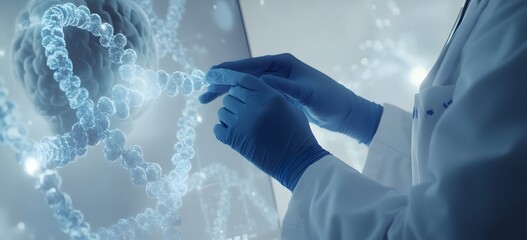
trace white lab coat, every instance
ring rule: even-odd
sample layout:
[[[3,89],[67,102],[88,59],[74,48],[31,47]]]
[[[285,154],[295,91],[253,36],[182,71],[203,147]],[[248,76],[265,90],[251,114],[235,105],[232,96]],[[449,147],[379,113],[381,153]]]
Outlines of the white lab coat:
[[[472,0],[464,18],[451,41],[445,48],[415,98],[415,110],[413,116],[387,103],[376,135],[370,145],[369,156],[362,174],[332,156],[327,156],[309,167],[301,178],[295,190],[283,223],[282,240],[397,239],[527,239],[527,0]]]

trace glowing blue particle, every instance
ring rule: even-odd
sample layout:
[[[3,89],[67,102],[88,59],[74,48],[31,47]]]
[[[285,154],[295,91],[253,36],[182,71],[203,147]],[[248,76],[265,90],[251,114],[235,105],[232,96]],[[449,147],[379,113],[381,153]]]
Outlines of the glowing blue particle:
[[[107,48],[111,46],[114,31],[113,26],[107,23],[102,23],[99,29],[100,37],[100,42],[102,46]]]
[[[77,23],[74,25],[77,27],[81,29],[87,29],[89,25],[90,11],[86,6],[79,6],[77,9],[77,14],[76,12],[77,18]]]
[[[99,234],[100,239],[117,239],[116,233],[109,229],[102,229],[98,231],[98,236]]]
[[[175,74],[172,74],[167,83],[165,87],[165,93],[170,97],[174,97],[178,95],[179,91],[178,80],[177,73],[173,73]]]
[[[175,168],[169,172],[169,180],[176,184],[184,182],[186,182],[188,178],[188,173],[181,170],[181,169],[177,169]]]
[[[54,8],[58,10],[59,11],[56,11],[58,16],[60,17],[61,21],[59,24],[61,25],[65,25],[67,24],[68,12],[65,5],[55,5],[55,6],[51,8]]]
[[[146,170],[147,178],[148,181],[150,182],[156,180],[161,176],[161,172],[162,170],[160,165],[156,163],[148,163]]]
[[[174,61],[181,65],[184,69],[189,69],[192,65],[189,58],[186,55],[186,50],[181,43],[178,36],[178,29],[185,10],[186,0],[171,1],[167,11],[166,19],[159,18],[153,8],[150,0],[133,0],[138,3],[145,12],[149,19],[156,37],[160,53],[160,57],[171,56]]]
[[[175,170],[177,170],[179,172],[187,172],[191,169],[191,165],[190,161],[192,153],[186,152],[179,152],[175,154],[172,159],[172,163],[174,164]]]
[[[100,16],[96,14],[91,14],[89,20],[89,24],[87,30],[91,32],[94,36],[99,36],[100,34],[100,28],[102,21]]]
[[[189,95],[192,93],[194,88],[192,82],[188,76],[188,75],[185,74],[182,81],[181,88],[182,93],[188,96]]]
[[[73,209],[71,209],[71,205],[69,204],[59,204],[57,205],[52,206],[53,213],[55,217],[59,222],[60,227],[63,231],[68,233],[71,232],[72,222],[71,223],[69,218],[72,214]]]
[[[88,135],[86,129],[79,123],[78,123],[73,126],[71,133],[75,143],[75,147],[78,148],[86,148],[88,144]]]
[[[119,69],[120,76],[122,80],[128,83],[130,83],[132,80],[134,76],[135,72],[135,67],[132,65],[128,65],[128,64],[126,65],[122,65]]]
[[[48,57],[49,57],[58,52],[61,52],[66,53],[66,51],[62,48],[56,45],[58,44],[56,42],[45,47],[45,56]]]
[[[82,223],[83,221],[83,214],[78,210],[73,210],[69,215],[66,219],[71,225],[72,226],[76,226]]]
[[[108,137],[106,139],[106,145],[104,150],[105,158],[111,161],[117,160],[121,155],[124,149],[125,140],[125,136],[123,132],[120,130],[113,130],[108,133]]]
[[[97,106],[97,110],[100,115],[108,117],[112,115],[116,112],[114,104],[112,100],[107,97],[101,97],[98,101]]]
[[[67,76],[61,77],[63,76],[57,76],[57,78],[59,78],[64,79],[59,82],[59,86],[62,92],[71,92],[77,89],[80,85],[80,78],[76,77],[78,76],[73,76],[68,79]],[[58,72],[54,73],[58,75],[61,72]]]
[[[60,68],[63,69],[67,69],[67,67],[68,67],[72,68],[72,64],[67,55],[63,52],[55,52],[55,54],[54,54],[48,58],[47,63],[48,67],[52,70],[55,70]],[[55,79],[58,81],[61,81],[59,80]]]
[[[127,39],[125,35],[121,33],[119,33],[114,36],[111,46],[123,49],[126,45],[127,43]]]
[[[166,87],[170,78],[170,75],[165,71],[161,70],[156,72],[156,79],[160,88],[162,89],[166,89]]]
[[[163,196],[167,194],[168,189],[168,185],[166,181],[161,179],[156,180],[151,182],[148,182],[146,186],[146,190],[147,196],[154,199],[158,199],[163,198]]]
[[[123,156],[123,164],[125,168],[130,169],[134,168],[140,165],[144,161],[143,157],[143,153],[141,147],[134,145],[124,152],[122,158]],[[145,179],[146,177],[146,172],[145,174]]]
[[[200,91],[207,86],[204,80],[205,76],[204,72],[203,72],[199,70],[195,70],[197,71],[193,71],[190,77],[189,77],[191,82],[193,86],[193,91]]]
[[[61,42],[59,37],[52,36],[52,29],[48,27],[42,29],[41,34],[43,35],[42,46],[45,47],[62,47],[58,45],[56,44],[58,44],[62,43]],[[65,46],[65,43],[64,44]],[[49,55],[48,56],[49,58]]]
[[[121,119],[127,119],[130,113],[130,107],[128,103],[130,101],[129,96],[129,90],[123,85],[118,84],[113,87],[112,92],[112,97],[116,111],[116,116]]]
[[[183,128],[179,130],[178,129],[177,135],[177,139],[179,140],[183,140],[187,138],[191,139],[195,139],[196,137],[196,133],[194,129],[189,127],[185,127],[187,128]]]
[[[170,228],[174,226],[177,226],[181,224],[181,219],[179,215],[175,210],[176,209],[171,209],[165,216],[162,221],[161,226],[163,228]]]
[[[64,42],[64,35],[65,37],[63,30],[60,26],[57,26],[49,28],[51,29],[50,36],[54,39],[59,41]],[[41,33],[42,35],[42,32]]]
[[[39,180],[37,186],[37,188],[45,192],[53,188],[57,189],[61,187],[62,180],[58,174],[54,171],[47,171],[39,175]]]
[[[146,93],[148,89],[148,87],[146,82],[143,78],[135,77],[130,84],[130,88],[137,90],[143,93]]]
[[[110,59],[112,63],[116,64],[120,64],[122,60],[122,55],[124,54],[124,50],[123,48],[115,47],[111,47],[109,50]]]
[[[58,167],[62,167],[74,161],[77,155],[77,151],[75,147],[74,148],[75,143],[73,138],[70,133],[67,133],[63,135],[63,136],[59,138],[61,147],[59,150],[59,154],[60,158],[58,160],[57,165]]]
[[[134,167],[136,168],[131,169],[131,174],[132,184],[140,186],[146,184],[148,179],[146,171],[142,168],[138,167]]]
[[[112,89],[112,99],[116,102],[124,102],[128,101],[128,97],[129,92],[127,87],[123,85],[119,84],[116,84]]]
[[[75,25],[74,22],[75,22],[77,18],[76,11],[77,7],[72,3],[66,3],[63,5],[62,6],[65,10],[66,11],[64,17],[65,15],[65,25]]]
[[[92,128],[88,129],[87,134],[88,132],[88,143],[91,147],[96,145],[102,140],[106,137],[107,131],[110,125],[110,121],[108,117],[109,116],[102,116],[100,115],[96,117],[95,122],[95,126]]]
[[[156,212],[160,214],[161,215],[166,215],[170,210],[166,203],[164,202],[159,201],[158,203],[157,201],[156,208]]]
[[[86,102],[85,101],[89,99],[89,94],[87,90],[83,88],[78,88],[71,91],[66,92],[66,95],[69,101],[70,101],[70,105],[71,109],[77,109],[82,105]]]
[[[25,137],[28,133],[28,129],[26,125],[19,123],[15,123],[10,127],[6,128],[7,130],[5,134],[5,138],[12,142],[16,142],[21,141],[23,137]]]
[[[118,222],[117,227],[120,231],[120,235],[121,235],[123,239],[132,239],[135,237],[135,233],[133,223],[128,219],[120,219]]]
[[[55,188],[52,188],[48,190],[47,189],[45,199],[46,197],[46,203],[51,206],[55,206],[61,204],[62,204],[66,201],[64,195]]]
[[[95,118],[93,114],[94,104],[92,100],[89,99],[82,102],[77,111],[76,114],[81,124],[86,128],[91,128],[94,126],[95,122]]]
[[[133,65],[135,64],[137,59],[137,55],[135,51],[131,49],[126,49],[122,55],[121,62],[126,65]]]
[[[123,120],[128,118],[130,115],[130,107],[128,103],[120,101],[116,102],[115,101],[116,114],[115,114],[118,118]]]
[[[134,89],[129,91],[129,95],[130,107],[137,107],[142,106],[145,100],[145,96],[139,91]]]

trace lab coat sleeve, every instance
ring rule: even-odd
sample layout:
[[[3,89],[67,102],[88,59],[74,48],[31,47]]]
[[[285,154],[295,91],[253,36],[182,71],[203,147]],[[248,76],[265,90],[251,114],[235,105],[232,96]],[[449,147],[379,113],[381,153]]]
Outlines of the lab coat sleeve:
[[[454,95],[454,101],[440,118],[432,134],[429,153],[430,167],[435,181],[414,186],[408,194],[400,195],[393,190],[365,177],[332,156],[325,157],[308,168],[297,185],[284,220],[282,234],[283,240],[300,239],[304,240],[317,239],[324,240],[359,239],[527,239],[527,126],[527,32],[525,26],[527,19],[527,2],[522,0],[492,1],[483,1],[493,11],[483,11],[478,23],[460,57],[461,71]]]
[[[404,193],[408,192],[412,185],[411,160],[411,133],[412,119],[411,114],[395,106],[388,104],[384,104],[384,111],[375,136],[369,146],[368,156],[365,163],[362,173],[367,176],[386,186],[391,187],[399,192]]]

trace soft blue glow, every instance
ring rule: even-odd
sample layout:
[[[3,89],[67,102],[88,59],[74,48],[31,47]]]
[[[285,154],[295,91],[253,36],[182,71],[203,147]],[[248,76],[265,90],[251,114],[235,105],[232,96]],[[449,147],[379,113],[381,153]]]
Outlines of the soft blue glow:
[[[2,85],[0,93],[1,141],[10,144],[20,156],[18,161],[23,161],[30,156],[39,162],[37,187],[45,193],[46,202],[51,208],[63,231],[73,239],[114,239],[123,237],[127,239],[148,235],[156,226],[162,229],[167,236],[180,236],[177,229],[180,221],[177,211],[183,197],[188,191],[185,181],[174,181],[187,178],[191,165],[190,161],[194,154],[193,144],[196,136],[194,129],[197,124],[197,110],[198,104],[195,97],[189,97],[183,115],[180,120],[180,129],[177,134],[178,141],[175,145],[176,152],[172,160],[175,167],[167,176],[161,176],[161,168],[158,164],[146,162],[140,146],[126,147],[126,139],[124,133],[117,129],[111,131],[109,117],[115,115],[122,119],[128,119],[131,108],[140,108],[146,99],[156,99],[166,88],[168,83],[172,83],[166,94],[176,96],[179,88],[187,96],[206,87],[203,72],[196,70],[190,74],[179,72],[169,74],[163,71],[145,70],[135,64],[137,55],[133,49],[125,49],[127,38],[121,34],[114,34],[111,24],[103,23],[97,14],[90,14],[88,7],[68,4],[56,5],[46,11],[42,20],[42,46],[46,49],[47,65],[54,73],[54,78],[69,101],[69,106],[75,110],[79,121],[65,134],[45,138],[38,144],[26,139],[26,126],[19,126],[14,104],[7,100],[7,92]],[[135,217],[119,220],[117,224],[106,229],[101,229],[96,233],[91,232],[90,226],[84,221],[82,213],[74,208],[70,196],[60,190],[61,178],[54,169],[65,166],[86,153],[88,145],[95,145],[105,141],[104,156],[111,161],[119,160],[122,166],[130,171],[132,183],[136,185],[146,185],[147,195],[158,201],[156,210],[149,209]],[[67,26],[74,26],[88,31],[99,38],[101,45],[108,49],[112,64],[122,64],[120,74],[127,85],[118,84],[113,87],[110,96],[100,98],[96,104],[90,99],[88,90],[81,86],[79,77],[73,74],[73,65],[68,55],[62,29]]]
[[[0,79],[0,143],[8,144],[17,154],[17,159],[22,166],[29,162],[37,182],[36,187],[44,193],[46,202],[50,207],[62,230],[73,239],[142,239],[148,237],[157,229],[161,230],[166,239],[181,239],[180,226],[181,220],[178,210],[182,205],[182,198],[190,191],[198,189],[207,181],[222,182],[217,214],[210,234],[216,239],[226,239],[223,231],[226,227],[228,214],[231,208],[231,188],[236,187],[245,195],[249,196],[254,205],[260,209],[271,225],[276,227],[276,215],[267,212],[270,208],[262,198],[252,192],[248,184],[227,168],[216,165],[205,169],[193,176],[188,176],[192,166],[191,160],[195,157],[194,143],[199,116],[198,109],[199,104],[196,93],[207,87],[202,70],[194,70],[190,72],[177,71],[170,73],[163,70],[155,70],[145,69],[137,64],[138,55],[134,49],[126,48],[128,40],[124,34],[114,32],[113,26],[101,20],[99,15],[91,13],[87,7],[67,3],[49,8],[42,17],[41,43],[45,51],[47,67],[53,71],[53,79],[77,118],[77,122],[63,134],[44,138],[38,144],[27,137],[27,128],[18,117],[16,107],[7,97],[7,90]],[[104,156],[108,161],[117,162],[130,173],[131,182],[135,185],[144,186],[147,197],[155,199],[155,207],[149,208],[135,216],[120,220],[114,225],[94,231],[84,219],[82,212],[74,208],[72,201],[69,195],[61,190],[62,179],[55,169],[67,166],[78,158],[85,155],[89,147],[104,143]],[[128,119],[133,111],[142,108],[146,102],[157,99],[163,93],[172,98],[181,93],[186,96],[186,104],[178,121],[177,141],[174,145],[175,152],[171,158],[173,169],[163,175],[161,167],[156,163],[146,161],[141,146],[126,146],[126,134],[121,129],[111,129],[110,118],[114,116],[124,120]],[[102,96],[95,102],[90,97],[90,93],[81,83],[83,79],[73,72],[73,64],[66,46],[65,36],[63,31],[64,27],[75,27],[98,37],[99,43],[108,51],[110,61],[118,66],[118,74],[122,81],[111,86],[111,90],[107,96]],[[167,20],[174,24],[181,19],[185,1],[172,1]],[[166,48],[177,44],[177,38],[174,42],[164,43]],[[183,61],[186,69],[193,69],[188,61]]]
[[[135,2],[145,11],[152,26],[152,28],[156,37],[160,53],[160,57],[164,57],[168,55],[177,63],[181,65],[185,69],[190,69],[193,65],[190,59],[186,55],[187,48],[186,50],[177,36],[179,26],[184,13],[187,0],[169,0],[169,5],[167,13],[164,19],[160,18],[153,9],[151,0],[132,0]]]

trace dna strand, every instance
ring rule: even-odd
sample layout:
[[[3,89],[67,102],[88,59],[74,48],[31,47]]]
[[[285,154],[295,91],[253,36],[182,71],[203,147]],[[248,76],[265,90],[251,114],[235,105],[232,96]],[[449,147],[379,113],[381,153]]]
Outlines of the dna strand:
[[[180,41],[178,35],[178,30],[182,18],[185,11],[185,7],[187,0],[169,0],[169,4],[165,18],[163,19],[158,16],[154,10],[151,0],[132,0],[136,3],[144,10],[152,26],[152,28],[157,40],[160,53],[158,57],[162,58],[168,55],[177,63],[183,67],[183,69],[190,69],[193,65],[188,56],[187,58],[187,50]]]
[[[225,239],[227,216],[231,208],[230,199],[232,195],[229,189],[236,187],[240,188],[243,196],[247,197],[261,212],[273,229],[277,228],[277,216],[260,196],[253,191],[247,182],[243,181],[236,173],[218,165],[208,167],[193,176],[199,176],[201,180],[188,184],[189,172],[192,166],[190,160],[195,156],[194,143],[196,136],[195,128],[200,121],[198,110],[199,105],[195,94],[208,85],[204,80],[204,72],[195,69],[190,73],[176,71],[170,74],[162,70],[155,71],[141,68],[137,63],[137,53],[131,48],[125,49],[128,39],[121,33],[115,34],[112,24],[102,22],[101,16],[92,12],[86,7],[68,3],[55,5],[46,10],[42,18],[40,34],[42,38],[41,45],[45,49],[46,65],[53,73],[53,78],[67,99],[69,107],[74,110],[78,121],[67,131],[60,135],[44,138],[38,143],[28,138],[28,128],[20,119],[15,104],[7,99],[7,90],[0,84],[0,143],[7,143],[17,154],[17,161],[36,176],[37,186],[45,195],[46,200],[60,224],[62,230],[73,239],[142,239],[152,235],[154,229],[161,229],[166,239],[183,239],[178,228],[182,220],[177,211],[182,205],[182,198],[190,191],[200,188],[206,180],[221,179],[222,187],[217,211],[210,234],[215,239]],[[133,185],[145,187],[146,195],[156,201],[156,207],[146,209],[135,216],[119,220],[116,224],[93,232],[80,210],[74,208],[70,196],[61,190],[62,179],[56,170],[66,166],[86,154],[89,147],[105,142],[104,153],[105,158],[112,162],[118,162],[129,171]],[[110,128],[110,117],[116,117],[122,120],[128,119],[133,111],[142,107],[148,102],[157,99],[163,93],[173,98],[181,93],[186,96],[186,104],[178,121],[177,141],[174,146],[175,152],[171,159],[174,168],[165,175],[161,176],[161,167],[156,163],[145,161],[141,147],[136,145],[126,147],[126,138],[123,131]],[[81,85],[81,78],[73,73],[73,63],[69,57],[63,29],[67,27],[72,27],[88,32],[98,38],[100,45],[107,50],[112,64],[119,65],[118,74],[123,82],[113,86],[109,96],[100,97],[96,103],[90,99],[90,92]],[[169,10],[168,22],[179,22],[184,11],[185,0],[175,0],[170,3],[176,11]],[[150,20],[155,22],[157,18],[152,11],[147,11]],[[193,68],[187,60],[184,65],[186,70]],[[147,0],[136,0],[148,4],[152,4]],[[164,48],[175,45],[163,44]]]
[[[198,69],[188,73],[177,71],[170,74],[162,70],[156,71],[146,70],[135,64],[137,56],[133,48],[125,49],[127,38],[121,33],[114,34],[112,25],[103,22],[98,14],[91,13],[87,7],[67,3],[50,7],[43,15],[41,35],[48,67],[54,72],[53,77],[68,100],[70,108],[75,110],[78,121],[69,132],[60,135],[44,138],[38,144],[27,137],[27,127],[19,119],[14,103],[7,99],[7,91],[3,87],[0,96],[1,140],[15,150],[19,163],[33,168],[37,177],[37,188],[45,193],[46,202],[51,208],[63,231],[73,239],[124,239],[142,238],[151,234],[151,230],[156,227],[161,228],[166,239],[181,239],[181,234],[177,228],[180,222],[180,217],[177,212],[182,203],[181,198],[189,191],[186,182],[191,165],[190,160],[196,155],[193,146],[196,137],[195,128],[198,122],[198,103],[196,97],[190,95],[203,89],[207,84],[204,80],[204,73]],[[61,191],[61,179],[56,170],[69,164],[86,154],[88,146],[94,146],[102,142],[105,142],[104,157],[110,161],[119,161],[124,168],[129,170],[133,184],[145,187],[147,196],[156,200],[156,209],[148,208],[137,216],[119,220],[115,225],[92,232],[82,213],[73,207],[72,201],[68,194]],[[141,147],[137,146],[125,147],[125,134],[119,129],[110,129],[110,117],[115,116],[121,119],[129,118],[131,109],[140,108],[145,102],[158,98],[163,92],[170,97],[174,97],[181,93],[187,96],[186,105],[178,122],[177,142],[174,146],[175,152],[171,159],[174,167],[169,173],[161,177],[161,167],[155,163],[145,161]],[[111,91],[111,96],[100,98],[96,103],[89,98],[89,92],[81,86],[81,79],[73,73],[73,65],[68,55],[63,29],[69,26],[87,31],[99,38],[100,44],[107,49],[112,63],[120,65],[119,74],[124,84],[116,84]]]

